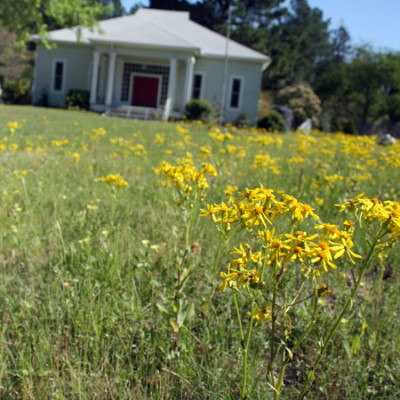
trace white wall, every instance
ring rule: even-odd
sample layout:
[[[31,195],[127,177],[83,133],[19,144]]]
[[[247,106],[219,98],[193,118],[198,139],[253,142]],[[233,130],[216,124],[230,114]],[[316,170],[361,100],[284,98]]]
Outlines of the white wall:
[[[83,47],[63,45],[58,45],[56,49],[47,50],[42,46],[38,44],[35,70],[35,74],[32,103],[37,105],[44,93],[47,93],[48,99],[48,105],[58,107],[63,105],[66,95],[70,89],[88,89],[89,85],[89,69],[93,58],[91,49],[87,47]],[[64,71],[64,82],[62,90],[58,92],[53,90],[53,76],[54,60],[65,60]]]
[[[229,61],[226,85],[225,110],[225,122],[233,123],[240,114],[244,112],[247,113],[252,124],[255,124],[257,119],[258,103],[261,87],[262,71],[262,67],[261,63],[253,63],[242,61]],[[210,59],[200,58],[195,62],[194,72],[204,73],[203,89],[202,98],[216,105],[221,103],[223,81],[224,63],[224,59]],[[232,110],[228,108],[230,100],[230,83],[233,76],[242,78],[241,96],[240,107],[238,110]]]

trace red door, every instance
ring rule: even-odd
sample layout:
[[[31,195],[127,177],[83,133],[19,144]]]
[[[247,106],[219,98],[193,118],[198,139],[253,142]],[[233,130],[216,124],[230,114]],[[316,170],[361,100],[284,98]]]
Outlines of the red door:
[[[134,76],[132,92],[133,92],[132,99],[132,105],[136,106],[151,107],[157,107],[158,87],[159,83],[159,79],[157,78],[141,76]]]

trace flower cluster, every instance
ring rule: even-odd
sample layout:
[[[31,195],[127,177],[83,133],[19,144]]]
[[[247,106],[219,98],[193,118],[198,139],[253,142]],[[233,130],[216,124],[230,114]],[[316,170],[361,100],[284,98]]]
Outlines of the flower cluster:
[[[54,147],[60,147],[65,146],[69,144],[69,142],[66,138],[65,140],[53,140],[51,141],[51,145]]]
[[[72,156],[72,162],[76,163],[79,162],[80,158],[80,154],[78,153],[73,153]]]
[[[20,128],[20,124],[19,126],[18,122],[14,121],[15,122],[9,122],[8,121],[7,126],[9,129],[11,134],[13,134],[17,131],[16,130]]]
[[[189,198],[194,186],[201,191],[209,188],[206,176],[217,177],[217,172],[211,164],[203,162],[201,170],[197,170],[193,163],[190,152],[187,157],[178,162],[178,165],[174,166],[165,161],[163,161],[159,167],[155,169],[156,175],[164,175],[164,180],[156,181],[160,184],[166,187],[170,187],[173,186],[182,192],[184,198]]]
[[[229,287],[238,290],[257,290],[264,287],[263,277],[267,269],[278,267],[280,271],[278,276],[283,277],[289,264],[300,267],[304,279],[311,277],[318,277],[322,286],[323,275],[331,269],[337,269],[336,260],[346,256],[351,263],[355,263],[354,258],[362,258],[351,249],[355,246],[352,239],[354,229],[351,221],[345,221],[342,228],[336,225],[328,223],[321,223],[318,216],[310,205],[299,202],[296,198],[283,192],[276,192],[261,185],[253,190],[246,189],[240,196],[238,200],[226,203],[207,205],[207,209],[202,209],[202,216],[210,217],[225,237],[229,238],[242,229],[248,231],[262,250],[255,252],[249,244],[240,244],[231,254],[237,256],[228,262],[228,272],[221,272],[220,276],[222,280],[218,289],[222,291]],[[258,322],[268,320],[269,310],[268,302],[258,311],[251,314]],[[309,218],[319,222],[308,232],[302,230],[297,230],[300,223]],[[281,227],[286,225],[277,219],[283,216],[288,222],[286,231]],[[323,293],[330,293],[327,288]],[[278,227],[282,232],[277,232]]]
[[[375,222],[381,223],[382,230],[381,234],[383,238],[387,233],[389,236],[389,240],[386,245],[391,245],[392,243],[400,238],[400,203],[393,201],[388,201],[382,202],[375,198],[369,199],[362,194],[353,199],[351,199],[346,202],[341,204],[337,204],[341,211],[348,210],[357,215],[358,219],[362,218],[368,226]]]
[[[105,129],[101,128],[93,129],[92,130],[92,134],[90,138],[92,140],[96,140],[101,137],[105,136],[106,132]]]
[[[272,189],[265,189],[261,184],[260,187],[253,190],[246,189],[244,193],[240,193],[241,199],[235,201],[228,205],[224,203],[211,205],[207,204],[207,210],[202,209],[202,216],[207,216],[212,217],[213,221],[222,232],[229,233],[231,229],[231,224],[235,222],[241,222],[242,227],[249,230],[256,226],[261,225],[265,228],[272,225],[277,216],[285,214],[289,214],[293,226],[309,216],[313,217],[317,221],[319,218],[310,205],[301,203],[292,196],[282,192],[276,194],[281,196],[279,200]]]
[[[124,180],[120,174],[110,174],[105,177],[99,177],[97,180],[100,182],[104,182],[110,185],[121,187],[129,187],[129,186],[128,182]]]
[[[222,142],[226,140],[231,140],[233,139],[233,135],[232,134],[228,132],[223,134],[217,126],[209,131],[209,136],[218,142]]]
[[[271,158],[271,156],[267,153],[264,154],[259,154],[255,155],[254,162],[255,163],[251,165],[251,168],[264,171],[264,172],[271,171],[276,175],[280,175],[280,170],[278,165],[279,161],[279,158],[275,159]]]

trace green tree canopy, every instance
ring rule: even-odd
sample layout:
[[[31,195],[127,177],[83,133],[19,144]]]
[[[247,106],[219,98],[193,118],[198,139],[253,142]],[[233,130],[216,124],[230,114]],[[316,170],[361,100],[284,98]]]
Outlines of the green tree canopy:
[[[315,80],[317,68],[320,63],[327,58],[332,51],[332,44],[330,40],[329,26],[330,20],[324,20],[322,11],[317,8],[311,8],[308,4],[307,0],[292,0],[289,13],[281,17],[278,24],[273,24],[269,35],[269,39],[266,44],[272,63],[264,79],[264,86],[269,88],[276,89],[301,81],[306,80],[311,83]]]
[[[91,0],[93,4],[94,3],[98,3],[105,8],[105,10],[104,14],[99,16],[99,19],[105,19],[123,16],[123,15],[127,13],[122,4],[121,0]]]
[[[352,108],[354,113],[358,115],[359,125],[363,132],[367,130],[368,123],[374,122],[378,117],[379,112],[377,105],[379,93],[384,85],[386,76],[385,70],[378,55],[365,49],[359,49],[356,55],[347,67],[349,80],[349,92],[348,101]]]
[[[90,0],[0,0],[0,23],[10,31],[15,33],[20,43],[27,43],[30,39],[30,35],[35,33],[39,35],[44,43],[47,43],[46,39],[48,31],[60,27],[66,27],[83,26],[93,28],[96,24],[99,17],[103,16],[110,10],[98,1]]]
[[[398,128],[400,124],[400,53],[388,53],[386,54],[380,54],[379,58],[384,70],[384,84],[381,89],[381,93],[379,101],[380,106],[379,111],[381,115],[387,115],[387,128],[390,130],[394,128]]]

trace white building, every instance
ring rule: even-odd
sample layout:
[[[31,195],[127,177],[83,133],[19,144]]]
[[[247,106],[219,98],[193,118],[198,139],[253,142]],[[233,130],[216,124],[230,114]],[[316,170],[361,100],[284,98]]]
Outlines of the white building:
[[[116,107],[126,106],[159,111],[165,116],[180,117],[183,113],[185,105],[192,98],[204,99],[217,106],[221,104],[223,88],[225,55],[228,48],[224,118],[225,122],[233,122],[241,113],[247,113],[251,122],[255,124],[263,70],[268,66],[270,58],[231,40],[227,46],[226,38],[190,20],[189,13],[149,9],[139,9],[136,14],[102,21],[98,30],[92,31],[86,28],[63,29],[50,32],[50,42],[57,44],[56,48],[48,50],[38,43],[33,88],[33,104],[38,104],[45,95],[49,106],[62,107],[69,89],[84,89],[90,91],[90,108],[95,111],[104,112]]]

